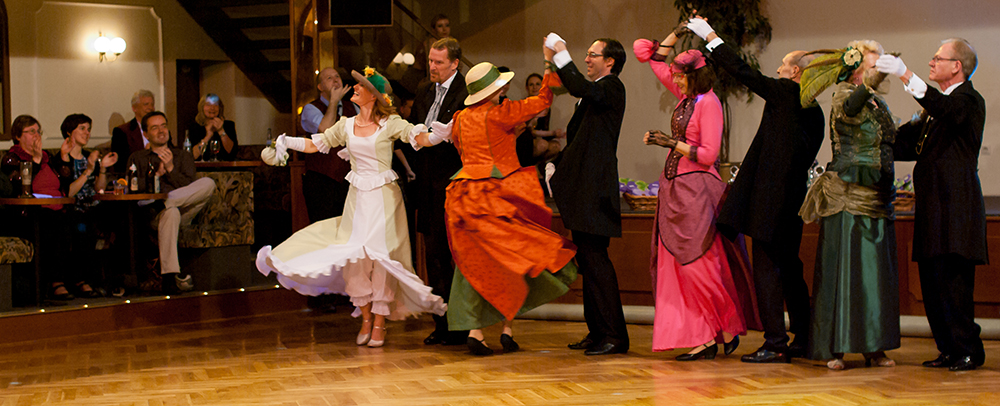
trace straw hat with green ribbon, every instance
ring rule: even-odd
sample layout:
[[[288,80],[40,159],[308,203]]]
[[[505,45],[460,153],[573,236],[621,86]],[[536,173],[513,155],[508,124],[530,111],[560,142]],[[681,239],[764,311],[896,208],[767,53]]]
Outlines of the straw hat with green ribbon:
[[[473,105],[489,97],[495,92],[508,83],[514,76],[514,72],[508,72],[502,73],[492,64],[488,62],[483,62],[474,66],[468,73],[466,77],[467,88],[469,95],[465,100],[465,105]]]
[[[372,68],[366,66],[364,70],[364,76],[356,71],[352,71],[352,76],[357,82],[361,84],[370,92],[381,96],[376,98],[377,102],[382,105],[388,107],[393,105],[389,96],[392,91],[391,87],[386,78],[377,72]]]

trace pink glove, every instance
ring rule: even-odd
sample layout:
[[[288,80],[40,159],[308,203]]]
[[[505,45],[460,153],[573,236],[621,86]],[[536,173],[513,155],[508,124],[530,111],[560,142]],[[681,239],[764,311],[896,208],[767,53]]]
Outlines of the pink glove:
[[[659,42],[640,38],[634,41],[633,46],[634,53],[639,62],[644,63],[648,62],[654,53],[658,50]]]

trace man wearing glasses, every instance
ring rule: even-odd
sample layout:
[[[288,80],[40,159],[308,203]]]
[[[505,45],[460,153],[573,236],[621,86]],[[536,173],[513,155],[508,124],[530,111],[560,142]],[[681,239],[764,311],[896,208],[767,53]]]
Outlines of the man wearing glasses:
[[[969,81],[979,63],[975,51],[965,39],[952,38],[944,41],[930,62],[929,79],[937,83],[941,91],[929,87],[896,56],[882,55],[875,66],[879,71],[900,77],[906,91],[911,94],[924,109],[918,118],[900,127],[897,133],[894,154],[896,161],[916,160],[913,175],[916,202],[913,259],[918,263],[922,293],[926,313],[940,356],[934,360],[923,362],[924,367],[947,367],[953,371],[972,370],[984,363],[985,353],[980,334],[980,326],[975,323],[973,298],[975,266],[988,263],[984,202],[978,172],[978,155],[982,144],[985,119],[985,101]]]
[[[616,273],[608,254],[610,237],[621,237],[620,197],[617,189],[618,165],[616,153],[626,100],[625,88],[618,76],[625,62],[625,50],[617,40],[606,38],[598,39],[590,46],[584,59],[587,67],[587,80],[578,71],[567,51],[565,43],[558,35],[551,33],[545,41],[546,56],[551,56],[561,80],[570,94],[581,99],[567,127],[567,146],[556,160],[546,166],[546,179],[550,180],[552,193],[566,228],[572,231],[572,238],[578,249],[576,257],[583,280],[584,314],[590,333],[578,343],[569,344],[569,348],[586,350],[585,355],[600,355],[628,352],[629,341],[620,298]]]

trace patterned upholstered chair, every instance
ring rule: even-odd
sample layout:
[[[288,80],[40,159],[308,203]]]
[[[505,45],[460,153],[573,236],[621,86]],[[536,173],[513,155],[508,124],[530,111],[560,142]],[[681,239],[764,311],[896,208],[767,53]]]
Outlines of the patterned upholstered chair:
[[[254,222],[253,173],[246,171],[224,171],[222,172],[197,172],[197,178],[207,177],[215,180],[217,189],[203,209],[190,225],[182,226],[178,237],[179,253],[182,268],[193,274],[197,290],[229,289],[250,286],[253,282],[255,271],[253,254],[250,248],[254,241]]]
[[[34,249],[31,243],[22,239],[15,237],[0,237],[0,312],[12,310],[12,264],[27,263],[32,261],[34,254]]]

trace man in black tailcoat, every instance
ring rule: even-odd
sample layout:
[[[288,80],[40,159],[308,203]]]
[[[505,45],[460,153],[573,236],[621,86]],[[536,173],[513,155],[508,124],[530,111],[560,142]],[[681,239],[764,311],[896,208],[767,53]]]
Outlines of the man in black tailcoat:
[[[618,76],[625,62],[625,51],[617,40],[605,38],[596,40],[590,47],[584,60],[587,66],[587,78],[578,71],[567,51],[565,42],[555,34],[550,34],[546,41],[547,52],[554,53],[552,59],[563,84],[570,94],[581,99],[567,127],[567,146],[554,163],[546,166],[546,178],[550,180],[552,193],[566,228],[572,231],[572,239],[578,248],[576,257],[583,280],[584,314],[590,333],[579,342],[568,345],[573,349],[584,349],[586,355],[599,355],[628,352],[629,340],[620,297],[616,273],[608,254],[609,238],[622,236],[618,175],[617,146],[626,103],[625,87]]]
[[[976,265],[988,264],[985,210],[978,170],[978,158],[983,139],[985,119],[985,102],[970,80],[978,64],[976,53],[969,43],[963,39],[952,38],[944,41],[930,62],[929,79],[937,83],[941,91],[930,87],[905,66],[900,58],[887,54],[879,59],[876,66],[879,71],[901,77],[906,92],[911,93],[924,110],[918,118],[899,127],[893,151],[897,161],[916,160],[913,172],[915,199],[915,224],[912,259],[918,263],[922,295],[926,313],[940,356],[936,359],[922,363],[927,367],[947,367],[953,371],[972,370],[984,363],[985,355],[979,325],[975,323],[973,294]]]
[[[777,71],[779,79],[767,77],[744,62],[733,49],[723,42],[703,19],[693,18],[687,27],[707,41],[713,64],[725,70],[765,101],[763,115],[757,132],[745,156],[739,172],[717,219],[718,229],[731,240],[740,232],[752,238],[754,285],[766,342],[756,352],[744,355],[741,361],[754,363],[789,362],[792,356],[802,356],[808,341],[810,310],[809,292],[803,277],[803,264],[799,257],[803,224],[798,212],[806,194],[808,171],[824,139],[824,113],[817,103],[804,108],[801,104],[799,80],[810,59],[804,51],[794,51],[786,55]],[[784,322],[784,307],[788,312],[796,342],[790,346]]]
[[[447,302],[450,294],[454,268],[447,238],[444,205],[447,187],[451,181],[451,177],[462,168],[461,158],[452,143],[442,143],[433,148],[424,148],[411,154],[413,158],[410,163],[416,177],[407,188],[408,200],[415,204],[417,212],[417,230],[424,235],[424,253],[429,286]],[[468,95],[464,76],[458,71],[461,55],[459,43],[453,38],[444,38],[433,43],[428,53],[429,83],[419,88],[412,109],[411,123],[425,123],[429,128],[432,122],[450,123],[455,113],[465,107],[464,100]],[[465,345],[468,331],[449,332],[447,317],[434,315],[435,329],[423,342],[428,345],[438,344]]]

